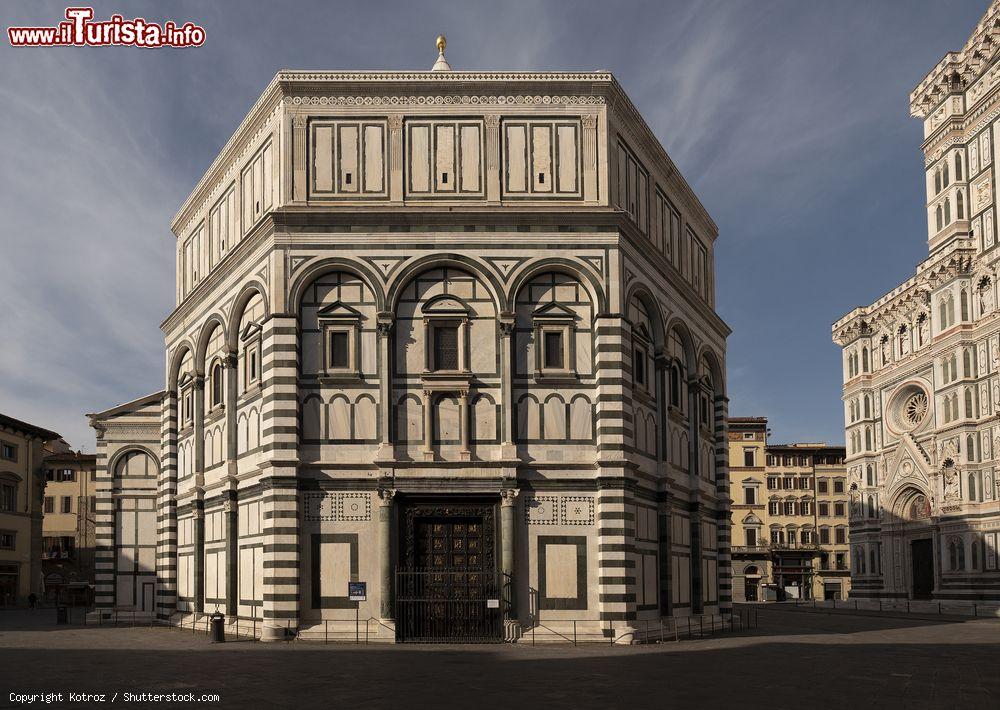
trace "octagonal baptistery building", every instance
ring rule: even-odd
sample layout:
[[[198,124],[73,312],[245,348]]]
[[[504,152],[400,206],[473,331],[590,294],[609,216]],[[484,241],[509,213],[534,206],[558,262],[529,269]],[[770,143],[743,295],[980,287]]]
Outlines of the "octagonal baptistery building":
[[[541,634],[638,641],[667,616],[718,612],[730,606],[724,355],[728,329],[714,311],[713,248],[718,228],[610,73],[452,72],[441,54],[434,72],[278,72],[172,221],[177,241],[177,308],[165,319],[166,365],[159,447],[120,435],[151,400],[93,416],[105,432],[101,454],[105,542],[98,604],[105,610],[146,604],[125,548],[155,524],[155,614],[182,623],[219,610],[232,620],[256,619],[266,638],[355,638],[356,630],[382,640],[503,640],[534,629]],[[125,456],[154,452],[141,471],[158,477],[154,501]]]
[[[911,114],[923,120],[929,254],[912,277],[870,305],[854,309],[833,325],[834,342],[843,347],[844,404],[851,502],[852,597],[950,600],[971,603],[1000,601],[1000,573],[997,556],[1000,515],[997,462],[1000,457],[1000,326],[997,304],[998,238],[997,234],[995,145],[1000,133],[1000,2],[993,2],[963,48],[947,54],[911,94]]]

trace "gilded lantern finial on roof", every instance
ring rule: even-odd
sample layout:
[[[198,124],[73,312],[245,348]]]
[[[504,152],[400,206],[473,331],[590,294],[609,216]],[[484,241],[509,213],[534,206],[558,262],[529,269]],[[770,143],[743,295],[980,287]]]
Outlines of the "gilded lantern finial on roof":
[[[436,44],[439,54],[437,60],[432,68],[432,71],[452,71],[451,67],[445,58],[444,53],[446,46],[446,37],[443,35],[439,35],[436,40]]]

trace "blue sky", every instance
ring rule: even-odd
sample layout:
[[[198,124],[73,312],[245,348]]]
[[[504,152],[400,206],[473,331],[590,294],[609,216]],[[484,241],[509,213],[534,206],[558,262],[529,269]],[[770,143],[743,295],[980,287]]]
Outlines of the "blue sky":
[[[173,306],[174,250],[168,221],[277,69],[427,69],[435,60],[434,37],[448,35],[448,57],[454,69],[612,70],[719,224],[716,269],[718,310],[733,329],[728,352],[730,413],[769,417],[774,441],[843,441],[839,354],[830,339],[830,324],[854,306],[870,302],[907,278],[926,253],[919,121],[908,116],[908,93],[946,51],[960,49],[988,4],[987,0],[824,1],[476,2],[94,2],[98,20],[115,13],[157,20],[193,21],[207,28],[207,43],[199,49],[65,48],[14,49],[0,41],[0,256],[0,306],[4,337],[0,355],[0,411],[61,432],[74,446],[93,451],[93,435],[83,416],[159,389],[164,381],[161,322]],[[0,5],[2,25],[56,24],[67,5],[33,1]]]

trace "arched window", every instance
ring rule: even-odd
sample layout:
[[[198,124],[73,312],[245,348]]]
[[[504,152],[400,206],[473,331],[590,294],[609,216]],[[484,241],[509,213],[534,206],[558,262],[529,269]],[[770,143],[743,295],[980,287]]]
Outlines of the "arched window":
[[[970,543],[971,551],[971,568],[974,570],[978,570],[980,566],[979,555],[979,542],[976,535],[974,536]]]
[[[134,450],[122,455],[115,464],[114,469],[114,477],[119,478],[152,477],[157,475],[158,469],[155,461],[144,451],[138,450]]]
[[[934,178],[934,195],[938,194],[942,188],[941,177],[941,173],[940,169],[935,171]]]
[[[874,546],[870,551],[870,570],[871,574],[877,574],[876,552]]]
[[[869,495],[867,501],[868,513],[868,517],[872,519],[876,518],[876,511],[874,497]]]
[[[864,414],[865,418],[869,418],[871,415],[871,403],[869,395],[866,394],[864,397]]]
[[[961,538],[956,540],[958,570],[965,570],[965,549],[964,542]]]
[[[965,417],[971,420],[974,416],[973,395],[971,389],[965,388],[964,396],[965,412]]]
[[[969,318],[969,301],[968,292],[964,287],[960,293],[961,317],[963,321],[967,321]]]
[[[867,485],[870,486],[876,485],[874,483],[874,477],[873,466],[870,464],[868,464],[866,470],[866,475]]]
[[[950,199],[946,198],[944,202],[944,221],[945,225],[951,224],[951,212]]]
[[[959,190],[956,194],[956,212],[958,220],[964,219],[964,202],[963,193]]]
[[[936,230],[939,231],[943,228],[943,215],[942,208],[939,204],[935,210],[935,220]]]
[[[968,497],[969,501],[973,502],[977,501],[976,484],[976,478],[974,473],[970,472],[968,475]]]
[[[945,160],[943,167],[943,187],[947,187],[950,184],[949,169],[948,163]]]
[[[670,365],[670,402],[672,406],[679,408],[681,403],[680,388],[680,369],[677,363],[675,362]]]
[[[967,349],[963,351],[963,374],[965,377],[969,377],[973,376],[970,350]]]
[[[872,432],[870,428],[866,427],[865,430],[865,451],[872,451]]]
[[[955,153],[954,157],[955,169],[955,179],[960,182],[963,178],[963,169],[962,164],[961,157],[960,153]]]
[[[866,373],[870,371],[869,356],[869,352],[866,346],[862,350],[862,371]]]

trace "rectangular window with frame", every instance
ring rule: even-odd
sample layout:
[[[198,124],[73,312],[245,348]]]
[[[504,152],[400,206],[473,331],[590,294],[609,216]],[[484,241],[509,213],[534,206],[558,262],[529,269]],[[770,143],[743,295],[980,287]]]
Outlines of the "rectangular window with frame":
[[[744,500],[745,504],[750,505],[756,504],[756,487],[749,486],[744,488]]]
[[[846,544],[846,530],[843,528],[837,528],[835,531],[835,544]]]
[[[755,456],[755,451],[752,449],[744,449],[744,467],[756,467]]]
[[[17,488],[15,484],[11,483],[0,484],[0,512],[16,512],[17,506]]]
[[[61,499],[61,513],[67,514],[72,512],[72,497],[68,496],[63,496]]]
[[[0,442],[0,458],[12,461],[17,461],[17,446],[7,442]]]
[[[836,502],[834,505],[834,515],[840,517],[846,515],[846,508],[844,502]]]
[[[328,354],[327,365],[330,370],[344,370],[350,368],[350,332],[347,330],[331,330],[328,333]]]
[[[633,367],[633,376],[636,384],[645,387],[646,383],[646,351],[642,348],[634,348]]]
[[[458,325],[441,324],[434,326],[432,330],[433,346],[433,362],[435,371],[457,371],[459,367],[459,329]]]
[[[44,499],[44,513],[54,513],[54,497],[50,496],[46,496]]]
[[[14,550],[16,546],[16,532],[12,531],[0,531],[0,549],[7,550]]]
[[[565,333],[561,329],[557,330],[543,330],[543,365],[544,369],[555,370],[562,370],[566,369],[565,345],[564,339]]]
[[[830,532],[829,528],[821,528],[819,531],[819,538],[820,544],[829,544],[830,540]]]
[[[824,502],[820,502],[818,505],[818,514],[824,517],[829,516],[829,503]]]
[[[260,344],[258,340],[247,344],[244,354],[244,390],[247,390],[257,384],[260,378]]]
[[[829,485],[828,487],[828,482],[824,480],[820,480],[817,484],[817,488],[818,492],[823,494],[828,493]]]

